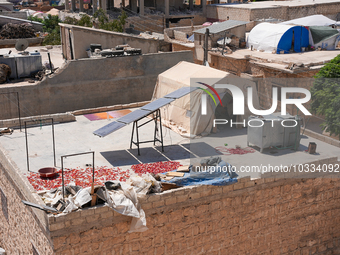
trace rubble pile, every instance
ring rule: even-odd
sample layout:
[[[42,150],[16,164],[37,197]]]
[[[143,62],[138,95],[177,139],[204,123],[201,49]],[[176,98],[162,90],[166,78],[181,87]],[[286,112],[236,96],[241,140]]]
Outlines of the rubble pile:
[[[35,37],[35,31],[32,25],[27,23],[25,24],[18,24],[8,23],[3,26],[2,27],[0,31],[0,39],[13,39],[26,38],[30,38]]]
[[[8,65],[4,64],[0,64],[0,84],[5,83],[9,78],[11,74],[11,69]]]

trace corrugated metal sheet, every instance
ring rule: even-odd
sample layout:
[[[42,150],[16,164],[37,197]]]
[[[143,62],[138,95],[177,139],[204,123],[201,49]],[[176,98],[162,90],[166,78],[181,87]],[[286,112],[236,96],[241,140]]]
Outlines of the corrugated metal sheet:
[[[208,27],[202,28],[198,30],[194,31],[194,33],[203,34],[205,34],[207,28],[209,29],[209,33],[212,34],[217,34],[224,31],[249,23],[249,22],[234,20],[229,20],[222,22],[223,23],[214,24]]]

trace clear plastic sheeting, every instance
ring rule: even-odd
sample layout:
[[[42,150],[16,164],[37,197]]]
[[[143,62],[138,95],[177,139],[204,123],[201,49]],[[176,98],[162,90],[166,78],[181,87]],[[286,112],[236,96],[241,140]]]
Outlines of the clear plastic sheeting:
[[[161,184],[153,178],[149,173],[140,176],[136,174],[132,175],[126,182],[117,182],[116,189],[111,189],[104,186],[95,187],[96,192],[95,193],[97,197],[105,202],[105,204],[120,214],[132,217],[132,220],[129,232],[142,232],[147,230],[145,213],[138,199],[143,197],[150,192],[155,193],[161,192]],[[78,192],[71,194],[70,193],[66,194],[65,209],[62,210],[63,213],[69,213],[83,207],[83,206],[88,207],[89,202],[92,201],[91,191],[91,187],[78,190]],[[58,188],[50,191],[41,192],[40,194],[45,204],[54,207],[63,199],[62,193],[62,189]],[[65,192],[67,193],[69,187],[65,187]]]

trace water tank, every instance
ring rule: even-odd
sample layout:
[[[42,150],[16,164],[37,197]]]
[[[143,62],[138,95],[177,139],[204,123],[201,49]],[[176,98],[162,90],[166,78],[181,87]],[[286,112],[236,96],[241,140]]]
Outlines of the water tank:
[[[30,77],[32,73],[35,73],[41,70],[42,70],[42,62],[41,55],[15,55],[16,60],[17,72],[17,78],[19,78]]]
[[[254,145],[260,148],[260,152],[262,153],[263,149],[271,147],[292,148],[297,150],[299,146],[301,137],[300,134],[301,123],[301,119],[299,116],[283,115],[275,114],[268,115],[261,117],[255,117],[253,116],[249,117],[248,122],[247,141],[248,145]]]

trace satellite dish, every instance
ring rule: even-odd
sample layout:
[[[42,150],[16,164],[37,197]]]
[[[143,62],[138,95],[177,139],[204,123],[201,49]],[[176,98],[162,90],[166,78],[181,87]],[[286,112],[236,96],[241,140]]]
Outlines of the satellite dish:
[[[23,39],[19,39],[19,41],[18,39],[15,45],[15,49],[18,51],[25,51],[25,48],[26,50],[29,44],[27,40]]]

